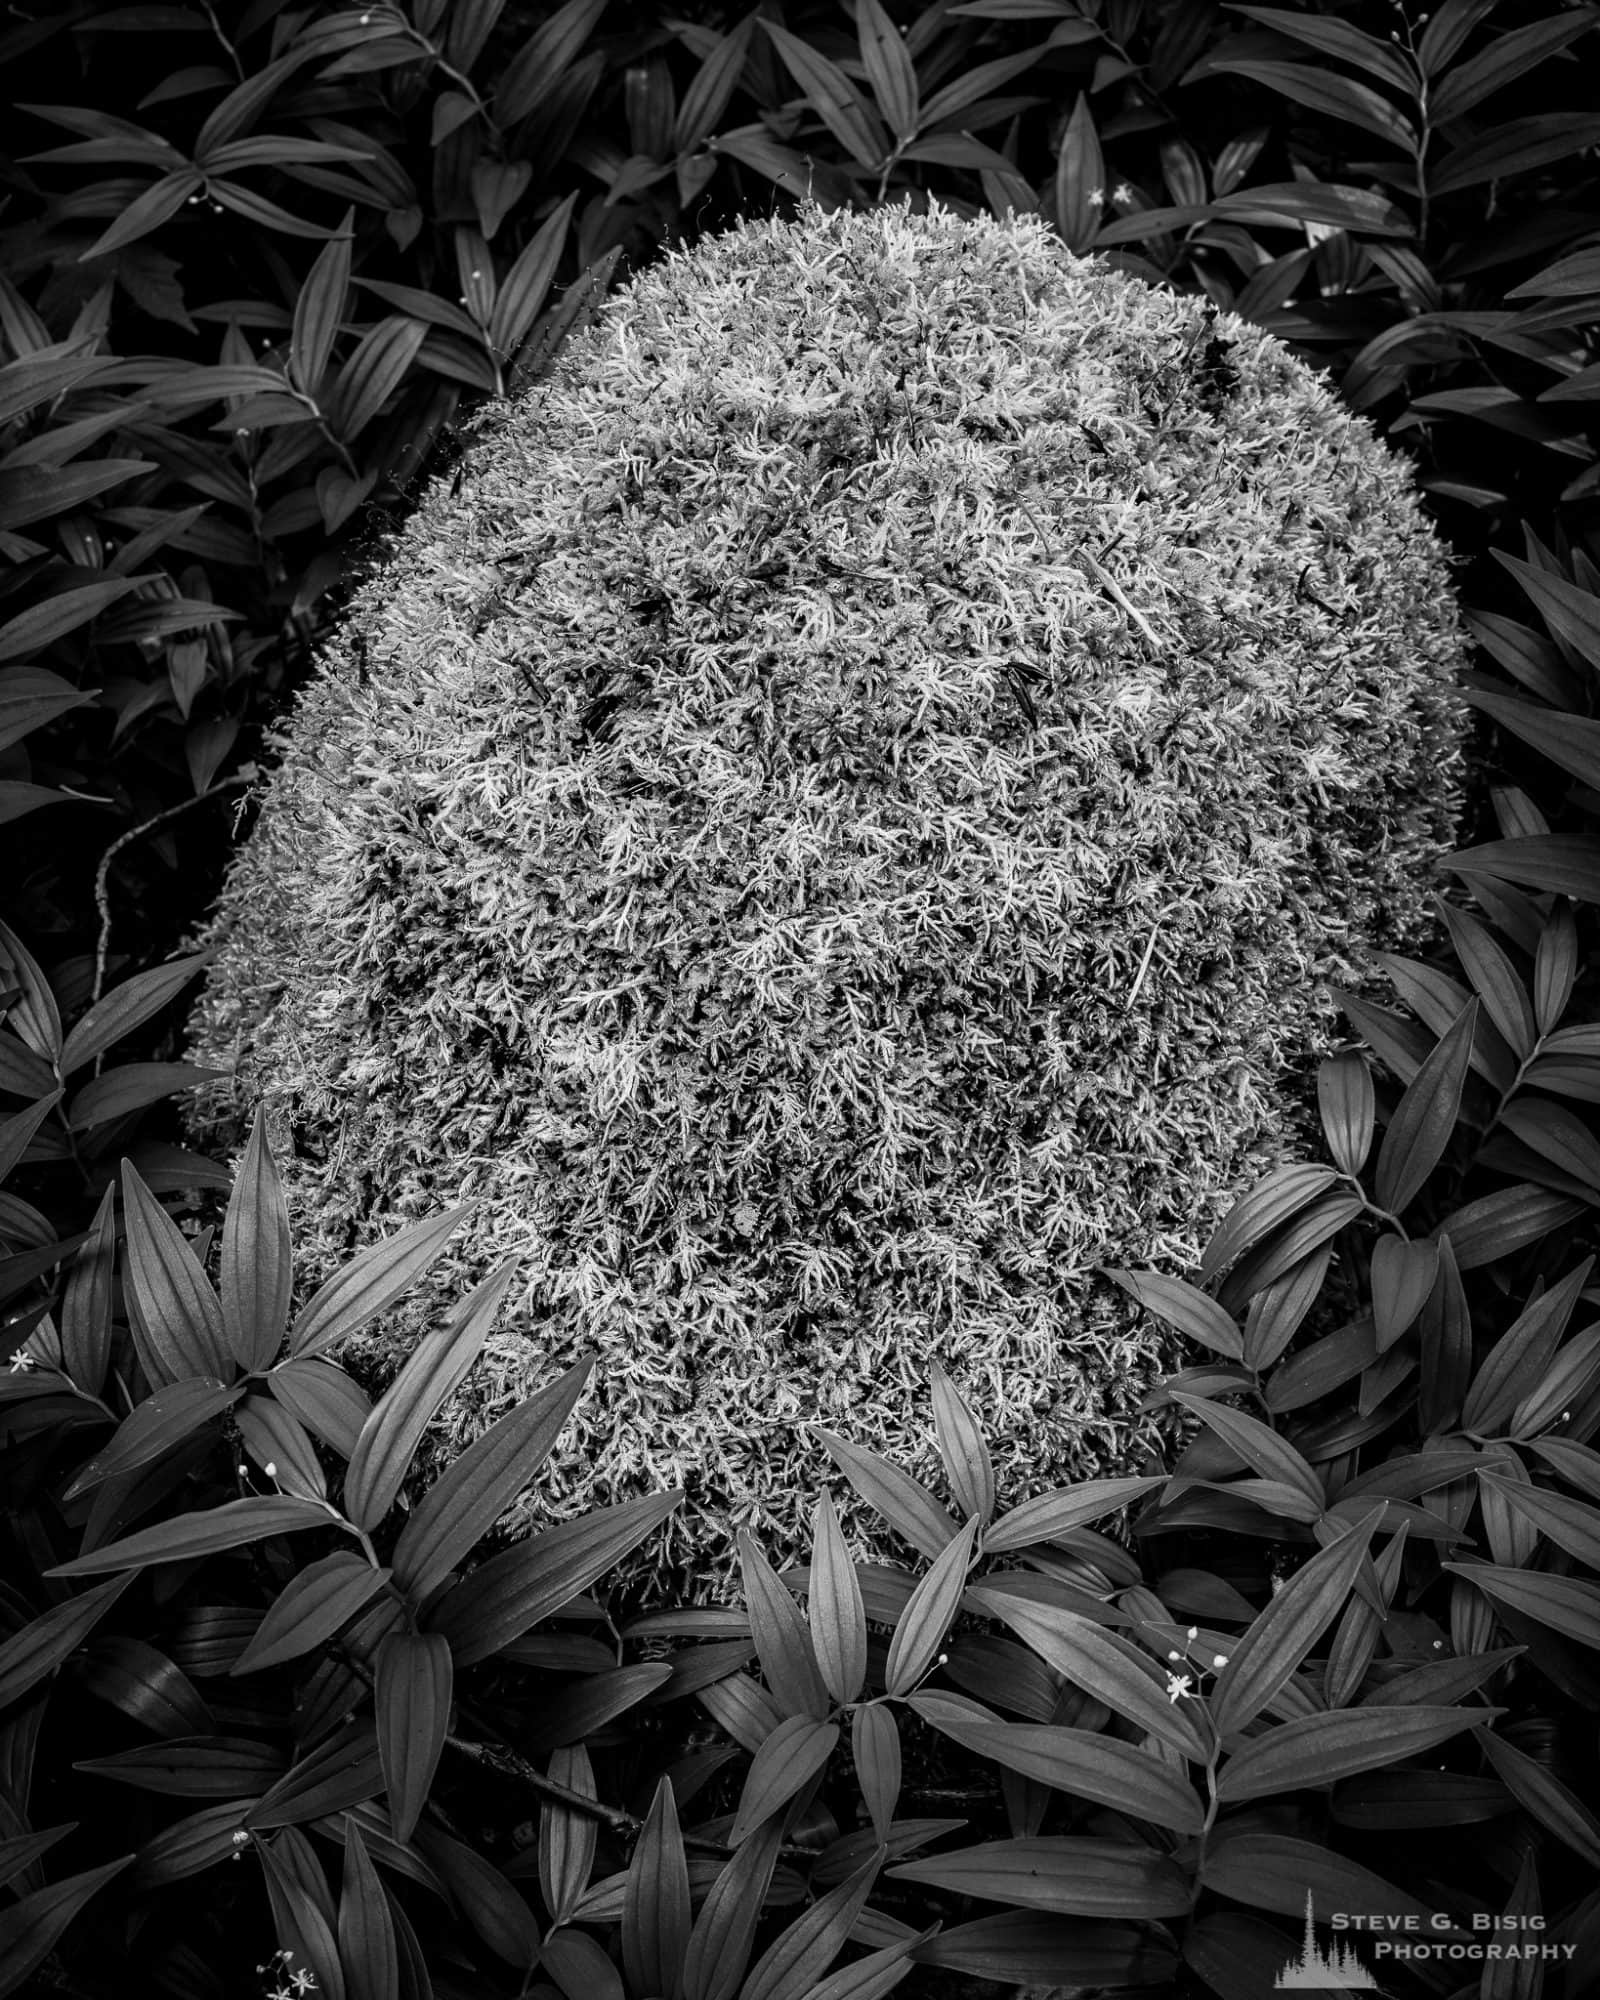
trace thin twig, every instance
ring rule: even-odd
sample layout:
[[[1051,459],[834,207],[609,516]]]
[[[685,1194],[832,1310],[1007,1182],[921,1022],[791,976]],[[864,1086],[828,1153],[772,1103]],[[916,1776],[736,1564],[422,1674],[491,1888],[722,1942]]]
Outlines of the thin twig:
[[[99,923],[91,1003],[98,1001],[102,994],[110,947],[111,919],[109,895],[109,872],[116,855],[131,843],[180,815],[199,803],[216,798],[225,792],[254,784],[259,774],[253,768],[247,772],[236,773],[209,789],[166,809],[120,835],[103,853],[96,872],[94,897]]]

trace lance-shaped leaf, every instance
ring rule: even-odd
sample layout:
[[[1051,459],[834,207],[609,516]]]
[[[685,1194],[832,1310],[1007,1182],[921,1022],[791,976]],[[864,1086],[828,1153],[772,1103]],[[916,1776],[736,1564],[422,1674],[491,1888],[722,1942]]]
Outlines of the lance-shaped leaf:
[[[232,1675],[255,1673],[303,1655],[333,1636],[385,1588],[390,1574],[351,1550],[336,1551],[296,1573],[284,1587],[229,1670]]]
[[[1074,1611],[1031,1599],[996,1582],[981,1582],[968,1588],[967,1603],[977,1612],[1003,1621],[1049,1666],[1096,1699],[1189,1758],[1206,1762],[1209,1747],[1189,1713],[1170,1700],[1165,1675],[1148,1655],[1124,1639]]]
[[[320,252],[297,296],[291,332],[290,367],[295,382],[305,394],[314,396],[328,364],[348,299],[354,210],[347,210],[338,234],[330,238]]]
[[[1532,1002],[1518,973],[1487,927],[1468,913],[1435,898],[1436,905],[1445,920],[1459,960],[1494,1025],[1520,1061],[1531,1055],[1537,1034]],[[1596,759],[1592,774],[1600,779],[1600,758]],[[1567,717],[1562,720],[1571,725],[1578,719]]]
[[[372,1406],[366,1394],[341,1367],[319,1358],[297,1358],[278,1364],[266,1378],[272,1394],[309,1431],[348,1461]]]
[[[1473,997],[1425,1061],[1404,1094],[1388,1126],[1378,1156],[1374,1184],[1378,1204],[1397,1215],[1408,1206],[1441,1159],[1456,1125],[1469,1064],[1479,1005]]]
[[[236,1177],[225,1220],[221,1253],[220,1300],[225,1336],[240,1365],[248,1371],[268,1368],[279,1349],[287,1323],[292,1285],[292,1260],[288,1215],[278,1171],[266,1138],[265,1113],[258,1110],[249,1142]]]
[[[1471,1727],[1498,1711],[1416,1705],[1379,1711],[1364,1707],[1311,1715],[1283,1723],[1248,1741],[1224,1763],[1217,1780],[1217,1797],[1229,1803],[1290,1792],[1305,1786],[1322,1786],[1363,1771],[1402,1762]]]
[[[965,1516],[976,1516],[985,1523],[992,1516],[995,1500],[995,1483],[991,1459],[982,1431],[970,1407],[961,1397],[937,1361],[931,1363],[932,1398],[937,1445],[954,1498]]]
[[[1467,1579],[1485,1595],[1536,1622],[1591,1648],[1600,1649],[1600,1585],[1537,1571],[1480,1564],[1446,1563],[1441,1567]]]
[[[878,1842],[886,1841],[892,1825],[902,1783],[902,1755],[899,1731],[891,1708],[886,1703],[872,1702],[857,1707],[852,1716],[852,1755],[858,1783]]]
[[[1529,1440],[1558,1421],[1592,1391],[1600,1371],[1600,1323],[1596,1323],[1566,1342],[1546,1369],[1541,1380],[1515,1407],[1505,1428],[1513,1438]]]
[[[425,1336],[368,1417],[349,1460],[343,1487],[346,1516],[360,1529],[369,1530],[382,1520],[394,1503],[424,1431],[447,1397],[457,1388],[480,1355],[515,1269],[508,1261],[474,1289],[448,1326]]]
[[[86,1575],[135,1568],[153,1563],[186,1560],[235,1548],[274,1535],[330,1525],[333,1517],[326,1506],[288,1497],[265,1496],[246,1498],[179,1516],[48,1570],[46,1574],[60,1576]]]
[[[246,1828],[258,1830],[297,1825],[342,1811],[378,1796],[385,1786],[375,1731],[371,1720],[355,1719],[292,1766],[246,1815]]]
[[[349,2000],[385,2000],[401,1990],[398,1945],[388,1900],[355,1818],[346,1816],[344,1858],[337,1924],[337,1945]]]
[[[458,1668],[484,1660],[577,1596],[647,1536],[681,1502],[681,1493],[671,1492],[592,1511],[580,1519],[558,1525],[490,1558],[449,1590],[429,1614],[430,1625],[449,1638]]]
[[[1364,1056],[1351,1050],[1321,1063],[1317,1075],[1319,1110],[1328,1147],[1341,1171],[1351,1175],[1359,1174],[1370,1151],[1375,1126],[1375,1094],[1369,1066]]]
[[[649,1813],[634,1849],[627,1874],[622,1913],[622,1945],[624,1969],[634,1991],[664,1996],[664,2000],[683,2000],[682,1970],[691,1928],[689,1876],[671,1784],[664,1776],[658,1783]]]
[[[867,1659],[867,1627],[860,1586],[829,1495],[824,1493],[817,1503],[813,1519],[813,1555],[808,1596],[808,1620],[818,1667],[829,1694],[842,1705],[855,1701],[864,1683]]]
[[[832,1964],[855,1925],[881,1867],[885,1850],[879,1849],[861,1869],[819,1899],[778,1937],[754,1967],[740,1992],[740,2000],[802,2000]]]
[[[1576,925],[1569,905],[1563,901],[1556,905],[1544,922],[1536,950],[1533,986],[1533,1001],[1538,1033],[1547,1036],[1557,1027],[1571,998],[1579,965],[1579,954]]]
[[[1474,133],[1473,139],[1445,157],[1429,174],[1431,192],[1442,195],[1532,171],[1600,144],[1600,116],[1584,112],[1544,111]]]
[[[1436,1234],[1449,1235],[1459,1271],[1479,1268],[1507,1257],[1586,1214],[1584,1201],[1525,1182],[1497,1190],[1464,1205],[1441,1220]]]
[[[1157,1919],[1188,1914],[1194,1894],[1184,1871],[1164,1855],[1132,1843],[1072,1836],[1049,1836],[996,1841],[891,1868],[889,1875],[966,1895],[1059,1914],[1132,1919]]]
[[[786,1717],[757,1750],[744,1783],[732,1827],[727,1836],[730,1845],[738,1846],[790,1801],[823,1769],[840,1740],[839,1725],[802,1716]]]
[[[513,354],[532,327],[545,300],[568,237],[570,219],[578,197],[574,194],[567,196],[548,217],[513,262],[497,292],[489,322],[489,340],[496,353],[502,357]]]
[[[53,1671],[76,1650],[132,1581],[131,1574],[118,1576],[51,1607],[0,1643],[0,1710],[8,1706]]]
[[[136,1311],[134,1329],[142,1363],[156,1388],[204,1375],[230,1380],[236,1370],[224,1336],[219,1302],[190,1246],[129,1161],[121,1163],[127,1233],[126,1280]]]
[[[1479,876],[1565,896],[1579,902],[1600,903],[1600,845],[1584,835],[1522,835],[1454,851],[1445,863],[1452,872],[1472,880]]]
[[[1212,1715],[1219,1736],[1239,1732],[1261,1714],[1290,1679],[1345,1604],[1366,1560],[1368,1546],[1385,1509],[1378,1507],[1312,1558],[1281,1589],[1231,1650],[1227,1666],[1220,1671],[1212,1699]]]
[[[921,1483],[887,1462],[820,1427],[809,1426],[859,1494],[922,1555],[936,1558],[956,1533],[956,1524]]]
[[[1081,255],[1094,243],[1100,224],[1108,183],[1101,143],[1087,93],[1080,93],[1064,130],[1054,178],[1055,216],[1057,227],[1068,248]]]
[[[313,1439],[296,1417],[272,1395],[252,1394],[237,1407],[235,1418],[245,1450],[261,1469],[283,1491],[302,1498],[317,1500],[326,1499],[326,1481]]]
[[[363,1252],[322,1285],[298,1317],[291,1334],[291,1350],[296,1358],[318,1355],[334,1343],[349,1338],[419,1281],[437,1260],[450,1237],[472,1211],[467,1204],[413,1225]]]
[[[201,1736],[170,1738],[104,1758],[79,1761],[73,1767],[159,1794],[194,1798],[235,1799],[254,1790],[265,1790],[283,1773],[284,1759],[275,1749],[252,1738]]]
[[[1479,1746],[1501,1780],[1528,1813],[1592,1866],[1600,1870],[1600,1821],[1576,1795],[1537,1760],[1484,1727],[1475,1731]]]
[[[25,1895],[0,1914],[0,1994],[15,1994],[48,1955],[68,1925],[90,1899],[103,1886],[130,1864],[134,1857],[127,1855]]]
[[[752,1636],[766,1683],[786,1717],[804,1716],[819,1720],[826,1716],[830,1706],[829,1695],[820,1672],[807,1625],[791,1595],[749,1533],[741,1532],[737,1541]]]
[[[1281,1484],[1303,1495],[1319,1514],[1327,1506],[1327,1495],[1315,1470],[1294,1447],[1263,1422],[1231,1407],[1176,1390],[1172,1398],[1198,1418],[1262,1478]]]
[[[585,1360],[501,1418],[440,1476],[413,1510],[395,1546],[393,1565],[398,1584],[420,1604],[484,1538],[545,1461],[587,1382],[593,1363]]]
[[[853,84],[838,67],[799,36],[769,20],[761,19],[760,25],[773,42],[814,110],[851,156],[864,168],[875,168],[884,161],[890,149],[882,124]]]
[[[1211,1297],[1185,1281],[1155,1273],[1108,1268],[1103,1273],[1145,1307],[1193,1340],[1230,1360],[1242,1360],[1244,1351],[1239,1329],[1232,1316]]]
[[[1005,1723],[965,1697],[937,1693],[911,1696],[908,1705],[925,1721],[982,1756],[1055,1789],[1184,1833],[1198,1834],[1204,1827],[1204,1812],[1198,1795],[1190,1784],[1149,1751],[1093,1731],[1060,1726]]]
[[[1379,92],[1317,64],[1238,59],[1214,54],[1207,59],[1209,68],[1236,73],[1261,83],[1290,100],[1364,128],[1410,155],[1416,150],[1417,134],[1409,122]]]
[[[1364,1867],[1315,1843],[1287,1836],[1279,1831],[1256,1832],[1226,1828],[1210,1843],[1199,1874],[1203,1887],[1252,1907],[1304,1919],[1308,1891],[1318,1912],[1342,1911],[1363,1915],[1407,1919],[1436,1937],[1442,1935],[1431,1928],[1432,1910]]]
[[[108,1478],[123,1476],[166,1454],[238,1400],[245,1390],[242,1384],[229,1386],[215,1378],[202,1377],[178,1382],[157,1390],[132,1410],[101,1450],[84,1463],[62,1496],[69,1500]]]
[[[914,137],[918,124],[918,84],[912,59],[902,35],[879,0],[857,0],[857,28],[862,60],[878,106],[897,139],[903,142]]]
[[[984,1535],[984,1552],[989,1555],[1029,1548],[1059,1539],[1073,1530],[1118,1511],[1165,1483],[1163,1476],[1130,1476],[1089,1480],[1025,1501],[1002,1516]]]
[[[68,1267],[61,1308],[60,1329],[63,1365],[74,1384],[87,1395],[97,1395],[104,1381],[109,1356],[111,1333],[111,1294],[115,1249],[115,1190],[108,1183],[86,1239]]]
[[[905,1695],[927,1671],[960,1607],[980,1523],[975,1515],[942,1551],[914,1591],[895,1628],[885,1670],[885,1686],[890,1695]]]
[[[447,1734],[453,1687],[453,1664],[449,1644],[440,1634],[399,1631],[389,1634],[378,1647],[375,1674],[374,1708],[380,1757],[395,1839],[408,1842],[423,1811]]]
[[[1209,1241],[1201,1257],[1200,1272],[1203,1279],[1218,1275],[1337,1183],[1339,1177],[1330,1166],[1295,1163],[1279,1168],[1267,1175],[1235,1203]]]
[[[537,1858],[540,1886],[546,1907],[557,1926],[567,1922],[590,1881],[598,1842],[598,1820],[592,1815],[548,1797],[541,1803]],[[598,1796],[591,1762],[583,1743],[576,1743],[553,1751],[547,1771],[549,1781],[592,1801]]]
[[[1504,1478],[1485,1469],[1479,1476],[1483,1486],[1497,1493],[1505,1506],[1557,1546],[1572,1555],[1592,1571],[1600,1571],[1600,1510],[1569,1496],[1533,1486],[1522,1480]]]
[[[1378,1352],[1386,1352],[1416,1321],[1435,1286],[1438,1262],[1438,1244],[1430,1240],[1410,1241],[1388,1231],[1373,1246],[1371,1262],[1371,1294]]]
[[[317,1993],[319,2000],[347,2000],[333,1927],[335,1920],[332,1899],[321,1864],[305,1837],[291,1827],[280,1833],[276,1841],[253,1843],[283,1957],[282,1971],[289,1982],[305,1979],[304,1991]]]
[[[1461,1428],[1479,1434],[1490,1433],[1503,1426],[1522,1397],[1528,1382],[1538,1382],[1553,1358],[1595,1262],[1590,1256],[1556,1285],[1530,1303],[1495,1344],[1478,1368],[1461,1410]]]

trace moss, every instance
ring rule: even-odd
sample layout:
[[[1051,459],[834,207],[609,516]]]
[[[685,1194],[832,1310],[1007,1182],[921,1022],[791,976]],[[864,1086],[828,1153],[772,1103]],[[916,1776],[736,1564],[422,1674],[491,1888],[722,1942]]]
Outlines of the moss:
[[[1043,226],[887,210],[747,224],[639,275],[543,385],[486,431],[455,493],[436,486],[352,612],[281,741],[281,761],[221,903],[193,1050],[238,1069],[202,1115],[226,1134],[262,1095],[299,1142],[292,1192],[314,1263],[464,1196],[479,1207],[429,1300],[514,1255],[520,1286],[474,1384],[445,1415],[445,1450],[582,1352],[601,1364],[543,1490],[558,1514],[668,1483],[690,1491],[670,1554],[696,1589],[714,1586],[740,1523],[793,1549],[825,1462],[802,1426],[815,1419],[907,1462],[926,1455],[925,1362],[936,1354],[984,1416],[1006,1492],[1126,1463],[1143,1434],[1138,1399],[1161,1355],[1098,1265],[1189,1260],[1229,1189],[1286,1137],[1284,1071],[1327,1033],[1323,979],[1359,979],[1359,942],[1414,935],[1458,791],[1461,640],[1444,554],[1421,517],[1406,467],[1271,337],[1067,252]],[[363,1352],[382,1365],[416,1337],[421,1307],[392,1319]]]

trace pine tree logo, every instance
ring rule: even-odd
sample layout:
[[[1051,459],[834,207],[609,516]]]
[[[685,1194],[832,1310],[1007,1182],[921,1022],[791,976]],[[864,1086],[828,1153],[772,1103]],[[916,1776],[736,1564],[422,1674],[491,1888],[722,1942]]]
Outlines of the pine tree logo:
[[[1314,1926],[1314,1904],[1312,1892],[1308,1890],[1303,1943],[1300,1957],[1284,1967],[1274,1982],[1275,1990],[1330,1993],[1379,1992],[1378,1983],[1357,1957],[1352,1946],[1341,1940],[1332,1951],[1324,1951],[1317,1943]]]

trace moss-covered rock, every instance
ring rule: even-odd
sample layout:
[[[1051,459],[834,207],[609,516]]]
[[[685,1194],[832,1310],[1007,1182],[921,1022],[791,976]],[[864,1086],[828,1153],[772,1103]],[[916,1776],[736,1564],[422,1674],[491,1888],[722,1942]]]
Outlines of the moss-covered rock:
[[[638,276],[542,386],[495,421],[455,490],[434,489],[356,605],[282,739],[280,763],[222,900],[194,1052],[238,1071],[206,1115],[227,1129],[259,1095],[294,1129],[300,1237],[327,1262],[396,1223],[468,1198],[478,1206],[429,1298],[514,1255],[520,1283],[474,1387],[446,1415],[447,1446],[581,1353],[599,1352],[593,1390],[558,1454],[552,1491],[561,1512],[664,1483],[688,1488],[677,1552],[705,1585],[743,1522],[792,1548],[826,1459],[803,1427],[813,1419],[902,1458],[923,1447],[926,1359],[936,1355],[984,1416],[1005,1490],[1125,1461],[1153,1340],[1097,1266],[1191,1257],[1222,1196],[1284,1136],[1284,1072],[1327,1028],[1319,980],[1354,976],[1358,941],[1414,932],[1457,796],[1460,639],[1445,558],[1414,501],[1407,466],[1261,331],[1068,253],[1044,226],[892,210],[740,226]],[[420,1308],[387,1323],[368,1357],[391,1357],[417,1333]]]

